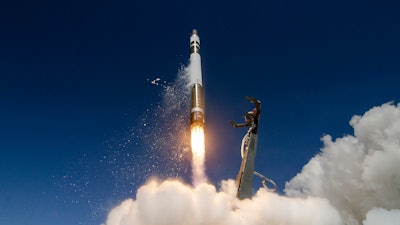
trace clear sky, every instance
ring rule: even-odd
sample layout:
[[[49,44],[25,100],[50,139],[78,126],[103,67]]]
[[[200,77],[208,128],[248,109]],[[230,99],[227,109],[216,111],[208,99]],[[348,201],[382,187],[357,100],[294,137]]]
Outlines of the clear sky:
[[[229,119],[240,121],[244,113],[253,106],[244,99],[247,94],[262,100],[259,145],[255,169],[276,181],[280,194],[286,182],[296,175],[312,156],[320,151],[322,135],[329,134],[334,138],[354,133],[349,123],[352,116],[389,101],[399,102],[400,66],[400,4],[395,1],[137,1],[71,1],[0,1],[0,224],[99,224],[104,221],[108,211],[125,198],[134,197],[137,189],[151,176],[168,177],[170,173],[190,182],[187,159],[175,164],[186,168],[162,169],[159,164],[170,159],[159,159],[140,133],[134,132],[142,129],[144,116],[151,121],[153,108],[162,101],[163,89],[149,82],[157,77],[171,85],[182,65],[187,65],[189,57],[189,36],[192,29],[197,28],[201,39],[203,82],[205,91],[207,151],[206,168],[210,181],[217,186],[221,180],[235,177],[240,165],[240,142],[245,130],[231,129]],[[155,168],[152,172],[152,160],[159,161]]]

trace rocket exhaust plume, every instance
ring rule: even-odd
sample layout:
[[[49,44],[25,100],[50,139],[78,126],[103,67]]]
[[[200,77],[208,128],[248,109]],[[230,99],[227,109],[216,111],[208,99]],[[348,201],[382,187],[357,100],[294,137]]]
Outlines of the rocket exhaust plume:
[[[193,126],[191,129],[191,138],[192,160],[192,165],[193,181],[193,185],[197,186],[198,185],[206,181],[207,179],[205,173],[204,163],[205,159],[205,153],[204,134],[204,130],[202,126]]]
[[[200,40],[197,31],[193,30],[190,37],[190,61],[189,72],[190,84],[189,82],[191,97],[190,118],[191,138],[192,160],[193,184],[196,186],[206,181],[207,179],[205,175],[204,160],[205,162],[205,151],[204,124],[204,104],[202,82],[201,60],[200,53]]]

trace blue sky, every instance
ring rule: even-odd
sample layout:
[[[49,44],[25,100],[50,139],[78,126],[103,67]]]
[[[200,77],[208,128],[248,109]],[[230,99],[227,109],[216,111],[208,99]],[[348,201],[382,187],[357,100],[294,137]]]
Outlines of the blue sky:
[[[201,40],[206,112],[207,157],[206,168],[210,181],[217,185],[223,179],[234,178],[240,165],[239,145],[244,131],[231,128],[228,120],[240,120],[243,113],[252,107],[245,99],[246,94],[262,100],[261,128],[256,169],[276,181],[280,193],[285,185],[322,146],[320,139],[324,134],[331,134],[334,138],[353,133],[349,121],[353,115],[362,113],[375,106],[391,101],[399,102],[400,64],[400,28],[399,4],[392,1],[219,1],[132,2],[126,1],[43,1],[27,2],[2,1],[0,7],[0,224],[99,224],[104,221],[108,210],[127,197],[134,197],[135,190],[152,174],[164,177],[169,174],[141,170],[152,161],[142,138],[132,138],[132,130],[140,129],[142,117],[161,100],[163,89],[148,82],[158,77],[169,83],[174,81],[181,66],[187,64],[189,56],[189,34],[194,27],[198,30]],[[182,179],[188,180],[189,173],[182,170]],[[126,144],[131,138],[136,144]]]

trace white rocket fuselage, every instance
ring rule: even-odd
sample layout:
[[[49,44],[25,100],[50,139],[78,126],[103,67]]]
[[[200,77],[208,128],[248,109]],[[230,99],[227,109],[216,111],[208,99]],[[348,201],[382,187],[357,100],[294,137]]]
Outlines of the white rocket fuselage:
[[[190,37],[190,81],[191,103],[191,107],[190,109],[191,117],[190,121],[191,127],[197,125],[204,126],[204,101],[203,97],[202,76],[201,66],[200,45],[200,39],[196,30],[193,30]]]
[[[193,30],[190,37],[190,73],[191,71],[190,78],[190,83],[193,84],[197,83],[201,85],[202,85],[202,75],[201,66],[200,45],[200,39],[196,30]]]

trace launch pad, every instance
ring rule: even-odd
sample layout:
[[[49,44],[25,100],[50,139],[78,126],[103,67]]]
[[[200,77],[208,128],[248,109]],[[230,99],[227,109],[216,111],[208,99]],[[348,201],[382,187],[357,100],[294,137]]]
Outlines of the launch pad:
[[[244,136],[242,140],[241,149],[242,162],[237,176],[236,181],[238,187],[237,192],[237,198],[241,199],[250,198],[252,197],[253,187],[253,174],[261,178],[263,186],[269,191],[276,191],[276,184],[272,180],[257,172],[254,169],[255,160],[257,148],[259,125],[261,109],[261,102],[255,98],[246,96],[247,100],[254,104],[254,109],[246,113],[245,117],[245,123],[241,124],[237,124],[231,120],[230,122],[233,127],[249,127],[248,131]],[[273,188],[269,188],[267,185],[267,182],[273,185]]]

